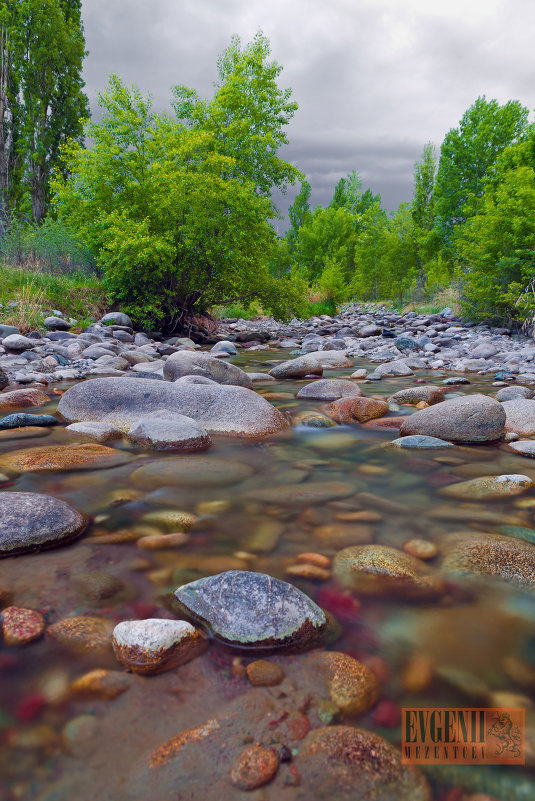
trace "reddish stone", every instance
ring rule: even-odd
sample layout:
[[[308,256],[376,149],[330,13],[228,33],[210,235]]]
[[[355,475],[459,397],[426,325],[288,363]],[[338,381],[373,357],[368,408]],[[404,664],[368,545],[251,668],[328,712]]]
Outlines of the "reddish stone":
[[[2,612],[2,631],[5,643],[8,645],[17,646],[24,645],[40,638],[44,632],[45,622],[43,615],[36,611],[28,609],[15,607],[7,607]]]
[[[230,773],[230,777],[233,784],[242,790],[253,790],[267,783],[273,778],[277,771],[279,766],[279,762],[275,753],[271,750],[259,745],[254,745],[245,749],[240,755]]]
[[[18,721],[22,723],[27,723],[37,718],[46,704],[46,700],[44,696],[40,694],[31,694],[22,699],[18,705],[15,712],[15,716]]]
[[[373,713],[373,721],[376,726],[390,728],[398,726],[401,720],[401,712],[399,706],[394,701],[387,699],[382,699],[377,705]]]

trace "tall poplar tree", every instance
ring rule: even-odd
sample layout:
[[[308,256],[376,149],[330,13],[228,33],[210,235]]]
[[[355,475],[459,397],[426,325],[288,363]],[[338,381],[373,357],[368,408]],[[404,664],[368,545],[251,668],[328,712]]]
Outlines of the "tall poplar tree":
[[[88,101],[83,91],[84,83],[81,76],[83,60],[86,53],[81,14],[81,0],[0,0],[1,45],[0,106],[0,191],[4,205],[12,212],[19,206],[24,193],[30,198],[33,219],[39,223],[45,216],[49,201],[49,184],[53,170],[60,167],[59,154],[61,146],[69,139],[81,141],[83,133],[83,120],[88,114]]]

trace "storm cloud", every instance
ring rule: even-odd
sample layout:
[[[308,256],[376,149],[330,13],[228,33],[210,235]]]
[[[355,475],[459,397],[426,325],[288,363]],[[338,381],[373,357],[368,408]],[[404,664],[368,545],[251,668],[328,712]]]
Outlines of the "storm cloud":
[[[112,72],[153,95],[156,108],[168,108],[171,86],[178,83],[196,88],[204,97],[212,94],[218,56],[235,33],[248,42],[259,28],[270,38],[274,57],[284,66],[279,83],[291,87],[299,108],[287,131],[290,142],[284,155],[305,173],[312,186],[312,203],[328,204],[337,180],[355,169],[366,187],[380,193],[388,210],[411,198],[413,167],[427,141],[439,148],[443,137],[480,94],[501,102],[516,98],[531,110],[535,107],[535,91],[532,36],[535,20],[535,7],[513,0],[330,0],[219,0],[83,0],[83,11],[88,51],[84,73],[92,110],[96,111],[96,97]],[[285,211],[296,190],[290,190],[279,206]]]

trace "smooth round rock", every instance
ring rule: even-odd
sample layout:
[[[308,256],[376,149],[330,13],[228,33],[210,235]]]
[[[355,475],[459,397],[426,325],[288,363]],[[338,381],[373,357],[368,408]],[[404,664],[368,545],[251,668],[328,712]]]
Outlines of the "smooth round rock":
[[[173,381],[187,375],[193,375],[208,378],[219,384],[245,387],[251,389],[252,381],[244,371],[234,365],[225,362],[206,353],[184,350],[171,354],[165,363],[163,373],[166,381]]]
[[[438,553],[438,548],[432,541],[416,538],[415,538],[408,541],[403,544],[403,550],[410,555],[423,560],[433,559]]]
[[[325,628],[327,621],[324,613],[310,598],[292,585],[262,573],[232,570],[195,581],[178,588],[174,595],[185,610],[210,628],[216,637],[233,645],[246,648],[254,648],[302,646],[316,641]]]
[[[132,379],[98,378],[76,384],[63,394],[57,409],[68,421],[94,421],[111,423],[126,431],[142,416],[161,411],[181,414],[193,419],[209,433],[213,433],[254,438],[276,433],[290,427],[286,417],[257,393],[244,387],[215,384],[204,385],[185,383],[173,383],[148,379]]]
[[[528,476],[513,474],[508,475],[485,476],[449,485],[438,490],[439,494],[449,497],[471,500],[495,500],[519,495],[533,487],[533,482]]]
[[[133,323],[129,316],[121,312],[109,312],[102,317],[100,321],[102,323],[109,324],[131,328],[133,328]]]
[[[84,532],[88,524],[88,520],[65,502],[52,497],[35,493],[2,491],[0,495],[0,556],[14,555],[44,548],[55,547],[70,541]]]
[[[402,436],[413,435],[423,435],[454,442],[480,442],[496,440],[502,435],[505,423],[505,414],[504,405],[493,399],[480,394],[476,394],[447,400],[433,406],[418,411],[407,418],[401,425],[400,432]]]
[[[378,365],[375,371],[380,377],[400,377],[409,376],[414,374],[412,369],[408,367],[406,363],[402,360],[395,360],[390,362]]]
[[[389,546],[371,544],[345,548],[336,554],[333,564],[333,574],[343,586],[352,590],[358,595],[376,597],[393,597],[409,600],[424,600],[436,598],[444,592],[444,581],[428,568],[424,563],[410,555]]]
[[[120,695],[129,689],[131,685],[131,680],[129,676],[123,672],[118,670],[110,670],[97,668],[84,674],[74,681],[71,686],[71,693],[76,696],[89,699],[112,700]]]
[[[188,487],[219,487],[238,483],[253,475],[253,470],[249,466],[239,462],[201,455],[186,455],[177,459],[170,458],[150,462],[134,471],[131,477],[133,483],[143,489],[151,490],[158,489],[163,486]]]
[[[235,356],[238,352],[235,345],[231,342],[227,340],[224,340],[217,343],[211,348],[210,352],[214,354],[220,353],[229,356]]]
[[[294,797],[300,801],[377,801],[431,801],[432,795],[426,780],[418,768],[402,764],[400,751],[375,733],[352,727],[335,725],[316,729],[308,733],[301,745],[294,764],[302,780]]]
[[[501,389],[496,393],[496,400],[503,402],[520,398],[531,399],[535,395],[535,391],[527,387],[516,385],[508,386]]]
[[[118,661],[125,667],[133,672],[143,675],[151,675],[170,670],[186,663],[202,653],[208,647],[208,641],[202,633],[186,621],[163,619],[145,619],[120,622],[114,629],[112,639],[113,650]]]
[[[299,399],[304,399],[330,401],[336,400],[340,398],[355,397],[359,397],[364,394],[360,388],[349,380],[347,380],[332,378],[334,379],[321,379],[310,383],[300,389],[296,396]]]
[[[72,327],[68,320],[61,318],[53,316],[49,316],[44,319],[44,324],[46,328],[50,331],[68,331]]]
[[[505,429],[510,432],[514,432],[522,436],[531,436],[535,434],[535,400],[524,398],[516,398],[502,403],[503,408],[506,414]]]
[[[10,411],[20,408],[24,408],[36,406],[41,406],[49,403],[50,399],[42,390],[31,388],[15,390],[9,392],[0,394],[0,411]]]
[[[73,423],[67,426],[65,430],[88,437],[102,443],[122,439],[123,434],[121,430],[112,424],[106,423],[92,422],[85,421],[77,423]]]
[[[433,450],[454,447],[453,443],[431,436],[419,435],[412,435],[399,438],[394,440],[387,445],[405,449],[412,449]]]
[[[42,636],[45,628],[45,620],[43,616],[40,612],[30,609],[15,607],[7,607],[2,610],[1,617],[1,625],[4,641],[7,645],[16,646],[25,645],[38,639]]]
[[[211,446],[212,440],[204,429],[193,419],[177,413],[155,412],[138,419],[128,431],[128,439],[134,444],[157,450],[204,451]]]
[[[115,467],[128,462],[130,458],[129,454],[98,444],[89,443],[70,446],[44,446],[5,453],[0,457],[0,471],[13,474],[31,472],[44,472],[99,469]]]
[[[253,686],[274,686],[280,683],[284,677],[284,672],[279,664],[266,660],[257,660],[246,666],[246,675]]]
[[[358,716],[368,711],[376,702],[379,696],[379,683],[374,673],[366,666],[354,658],[344,653],[335,651],[321,652],[315,651],[303,659],[303,669],[322,679],[326,682],[330,699],[344,715]]]
[[[387,401],[402,404],[414,404],[423,401],[431,405],[438,403],[444,400],[445,388],[432,385],[416,385],[397,392],[389,397]]]
[[[508,443],[508,448],[519,455],[532,458],[535,458],[535,440],[516,440]]]
[[[279,761],[274,751],[263,746],[257,745],[252,745],[247,748],[240,754],[233,767],[230,774],[231,783],[241,790],[248,791],[253,790],[269,782],[275,775],[279,766]]]
[[[15,414],[8,415],[0,420],[0,430],[6,430],[18,428],[22,428],[31,426],[44,427],[58,425],[59,421],[54,417],[50,415],[35,415],[27,413],[17,413]]]
[[[300,506],[323,503],[337,499],[347,497],[354,493],[354,488],[350,483],[330,481],[310,481],[297,484],[291,484],[254,490],[246,494],[249,499],[271,504],[289,506]]]
[[[7,350],[17,353],[23,352],[31,349],[35,347],[35,342],[36,341],[19,334],[11,334],[3,339],[2,344]]]
[[[104,618],[89,616],[76,616],[63,619],[48,627],[47,634],[60,645],[78,654],[97,653],[111,649],[111,636],[113,629],[113,622]]]
[[[321,376],[323,373],[323,368],[315,354],[312,356],[308,354],[294,359],[282,362],[278,364],[269,371],[269,375],[276,379],[297,379],[304,378],[309,375],[317,375]]]
[[[328,406],[326,410],[330,417],[340,424],[363,423],[373,419],[382,417],[388,413],[389,407],[387,403],[381,399],[366,397],[358,397],[356,398],[344,398],[335,401]]]
[[[535,546],[524,540],[502,535],[471,531],[473,532],[455,532],[444,537],[442,543],[445,556],[442,562],[442,570],[458,575],[495,578],[532,591],[535,587]]]

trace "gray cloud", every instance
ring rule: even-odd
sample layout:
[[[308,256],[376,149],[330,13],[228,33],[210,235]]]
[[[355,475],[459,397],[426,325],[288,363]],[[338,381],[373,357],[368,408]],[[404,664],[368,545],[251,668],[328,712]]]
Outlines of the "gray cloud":
[[[321,0],[259,0],[84,0],[83,9],[88,49],[84,75],[93,109],[98,90],[104,87],[111,72],[153,94],[157,107],[166,108],[173,83],[185,83],[205,95],[211,94],[218,54],[227,46],[233,33],[248,41],[260,27],[270,38],[274,56],[284,67],[280,84],[292,87],[300,107],[288,130],[290,142],[284,155],[306,174],[313,187],[313,203],[328,203],[338,179],[356,169],[365,184],[381,194],[387,209],[411,198],[413,165],[428,140],[439,146],[447,130],[456,125],[467,107],[482,93],[504,102],[515,97],[533,110],[535,99],[533,77],[532,38],[535,8],[515,0],[451,0],[447,3],[413,0],[331,0],[328,6]],[[284,212],[294,193],[290,191],[280,202]]]

